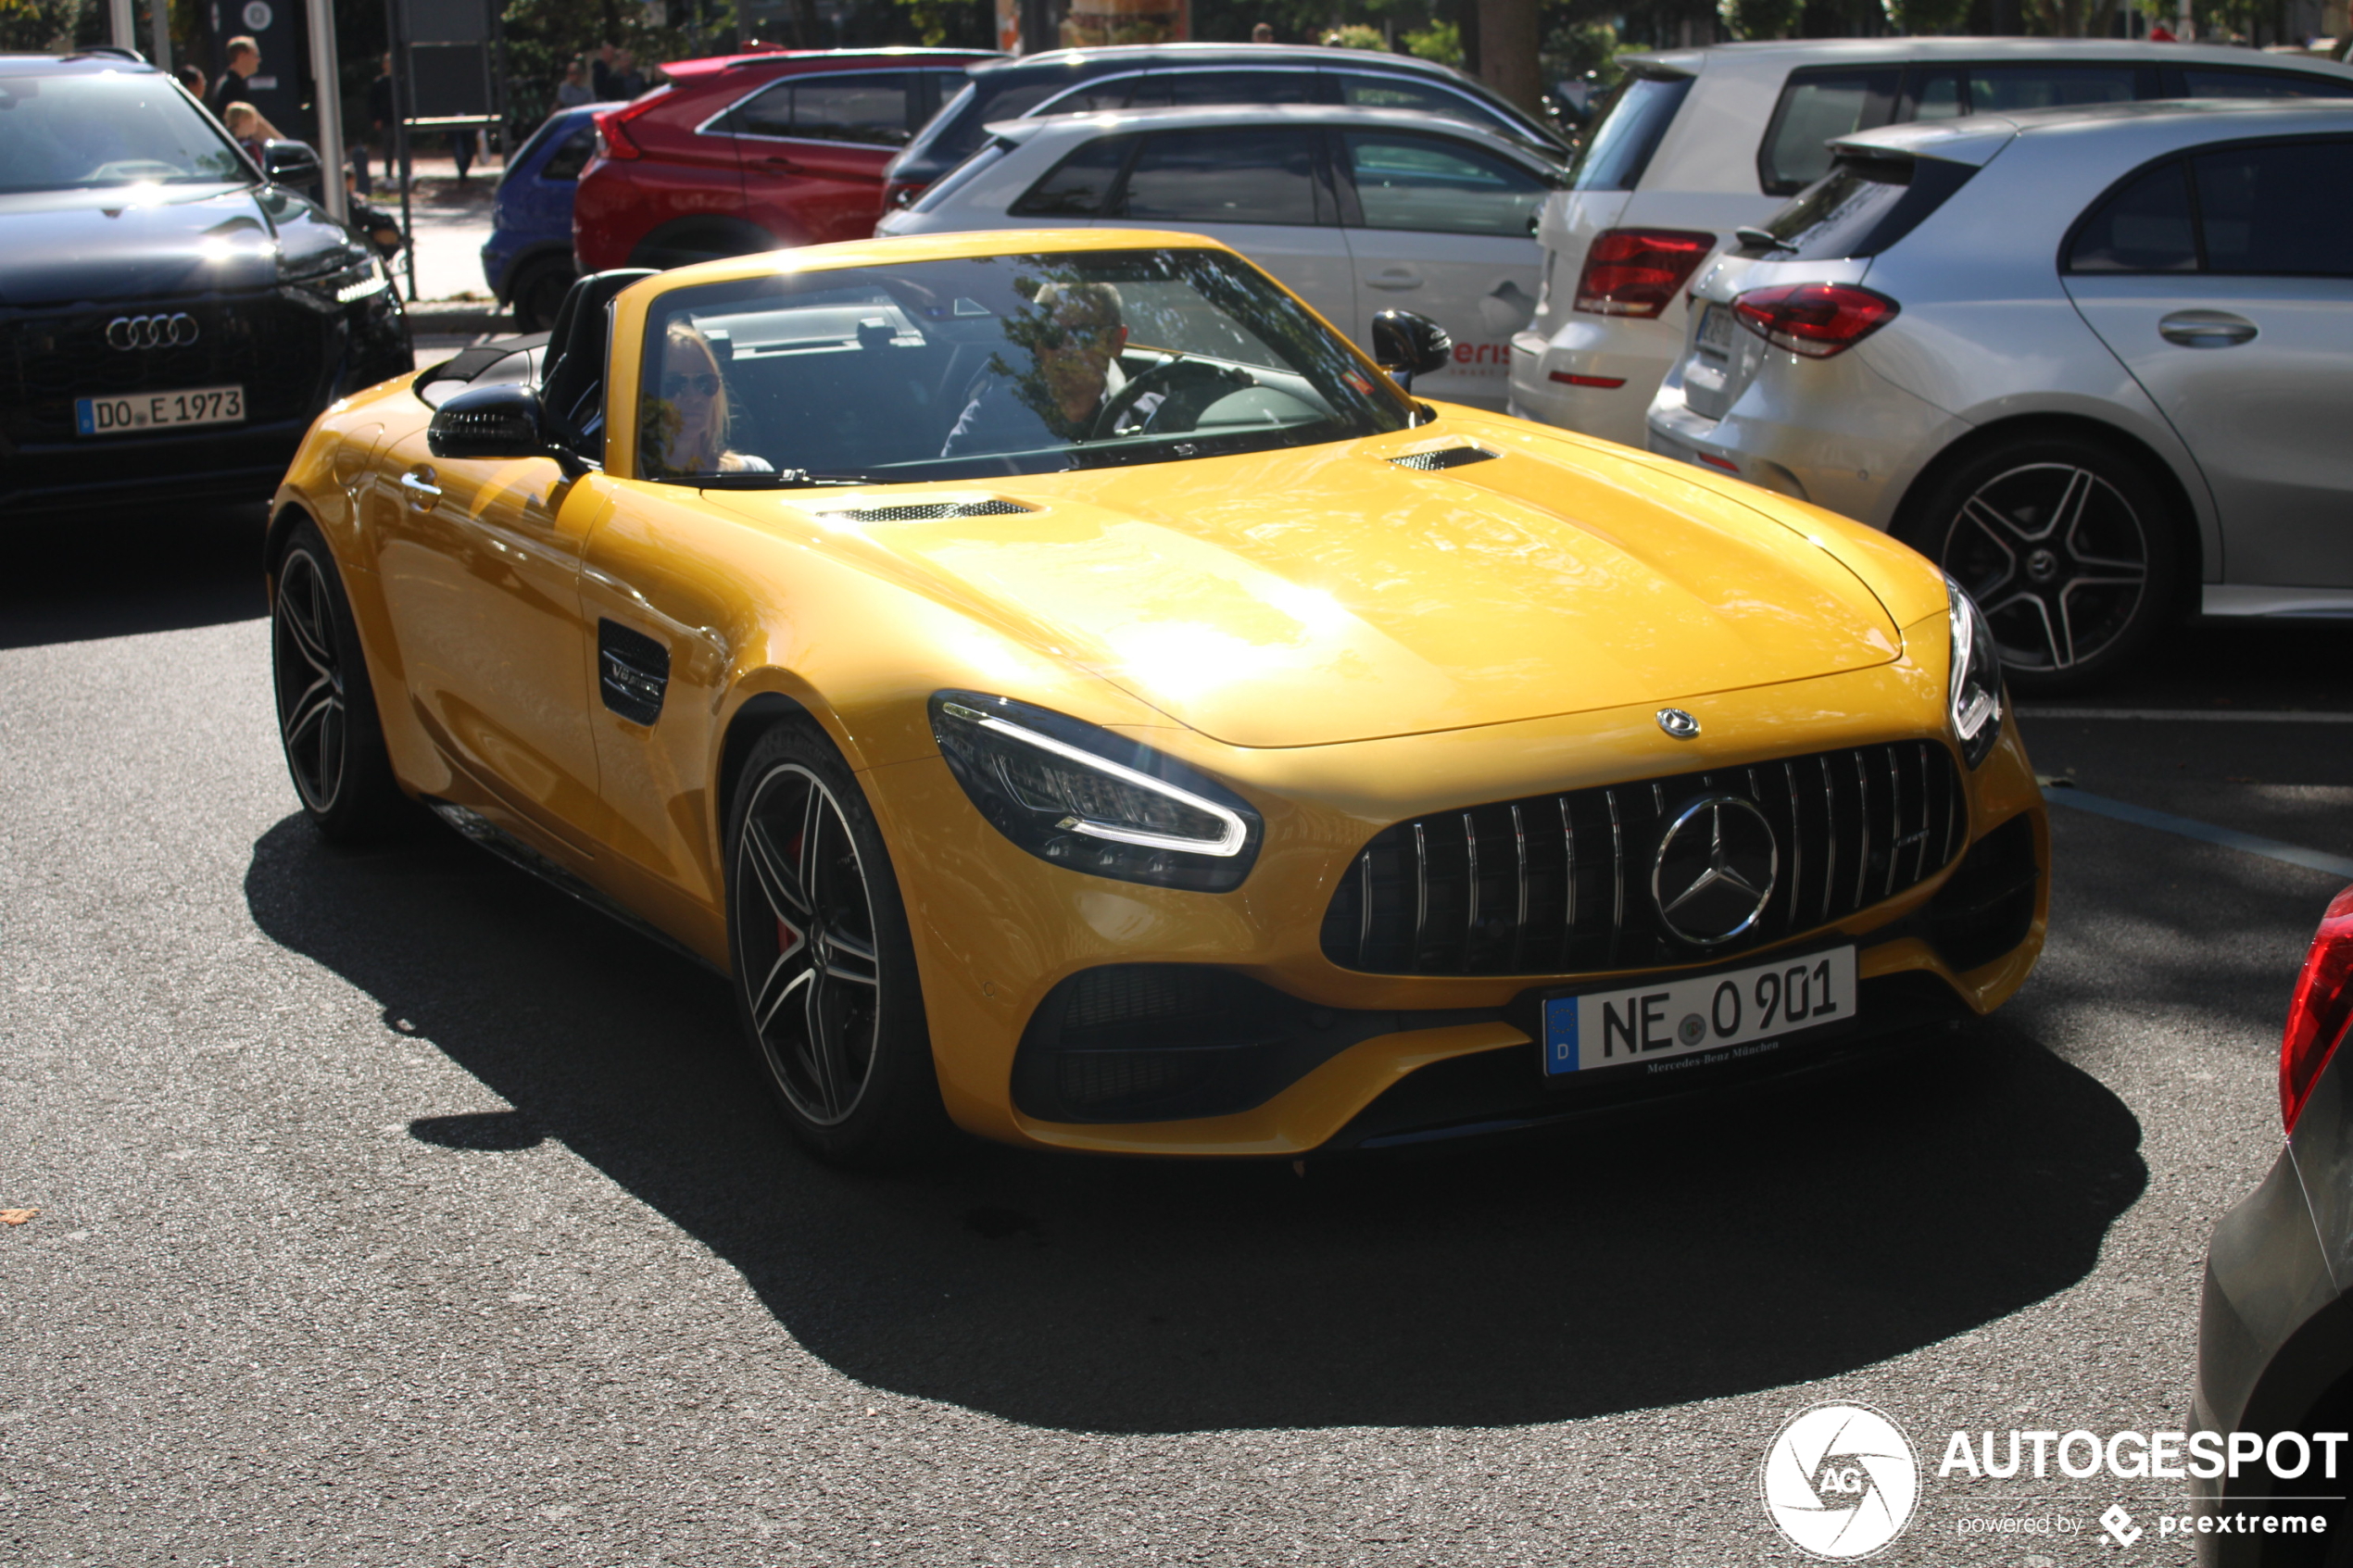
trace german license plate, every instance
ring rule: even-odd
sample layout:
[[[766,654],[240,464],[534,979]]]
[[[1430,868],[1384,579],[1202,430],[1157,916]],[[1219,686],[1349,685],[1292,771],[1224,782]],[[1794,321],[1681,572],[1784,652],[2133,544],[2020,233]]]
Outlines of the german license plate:
[[[112,396],[91,396],[75,400],[76,429],[81,435],[104,435],[165,428],[242,422],[245,417],[242,386],[230,385]]]
[[[1700,347],[1719,358],[1728,358],[1731,356],[1736,325],[1732,311],[1722,305],[1709,304],[1703,308],[1698,324],[1697,342]]]
[[[1715,1051],[1746,1055],[1741,1048],[1852,1019],[1856,1013],[1856,949],[1850,946],[1746,968],[1602,992],[1545,998],[1542,1010],[1544,1071],[1547,1076],[1663,1061]]]

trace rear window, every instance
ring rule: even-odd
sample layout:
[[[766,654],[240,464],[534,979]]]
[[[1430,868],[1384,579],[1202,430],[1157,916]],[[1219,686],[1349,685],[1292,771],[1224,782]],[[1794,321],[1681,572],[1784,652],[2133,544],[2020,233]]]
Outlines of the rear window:
[[[1969,166],[1936,159],[1841,157],[1827,177],[1806,191],[1759,228],[1780,244],[1769,247],[1751,243],[1743,246],[1743,254],[1781,260],[1822,260],[1864,257],[1880,254],[1908,233],[1963,185],[1976,170]]]
[[[1693,82],[1692,77],[1634,75],[1622,83],[1604,107],[1575,165],[1570,182],[1573,190],[1634,190]]]
[[[2166,161],[2133,176],[2091,209],[2068,246],[2066,269],[2076,273],[2191,272],[2265,276],[2353,276],[2353,211],[2344,202],[2312,200],[2313,192],[2343,190],[2353,176],[2353,141],[2306,139],[2298,141],[2237,144]]]
[[[1757,163],[1761,189],[1770,194],[1793,195],[1829,172],[1833,157],[1826,143],[1834,138],[1889,123],[1902,79],[1901,67],[1791,72],[1758,149]]]

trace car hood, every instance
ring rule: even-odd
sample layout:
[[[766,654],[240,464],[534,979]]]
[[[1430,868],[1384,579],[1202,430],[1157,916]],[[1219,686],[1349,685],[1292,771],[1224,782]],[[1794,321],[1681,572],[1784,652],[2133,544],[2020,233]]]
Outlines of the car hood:
[[[1898,622],[1839,549],[1848,524],[1761,494],[1753,508],[1680,467],[1604,444],[1558,440],[1525,426],[1488,427],[1479,445],[1501,456],[1437,472],[1400,469],[1393,458],[1465,440],[1393,437],[1296,451],[1050,476],[919,498],[1009,501],[1034,510],[920,521],[860,520],[861,506],[906,510],[907,492],[824,499],[713,493],[712,499],[752,515],[779,507],[819,515],[842,543],[1216,739],[1246,747],[1315,745],[1491,724],[1793,681],[1888,662],[1902,651]]]
[[[272,287],[283,273],[296,274],[331,266],[352,245],[345,231],[314,204],[277,187],[204,186],[0,194],[0,306],[117,301]]]

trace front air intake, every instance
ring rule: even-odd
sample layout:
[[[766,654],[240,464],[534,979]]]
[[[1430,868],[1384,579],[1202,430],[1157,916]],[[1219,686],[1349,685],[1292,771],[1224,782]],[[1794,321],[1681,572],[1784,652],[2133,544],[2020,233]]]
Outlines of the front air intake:
[[[827,519],[862,524],[939,521],[959,518],[1022,514],[1037,508],[997,498],[897,505],[825,511],[820,514]]]

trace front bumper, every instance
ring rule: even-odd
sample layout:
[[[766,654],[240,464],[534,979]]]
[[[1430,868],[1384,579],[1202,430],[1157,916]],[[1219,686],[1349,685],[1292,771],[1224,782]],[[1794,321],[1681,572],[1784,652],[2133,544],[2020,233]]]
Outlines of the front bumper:
[[[1218,775],[1257,803],[1267,822],[1266,845],[1248,881],[1231,895],[1189,894],[1088,876],[1031,858],[986,827],[937,757],[883,766],[869,774],[869,792],[900,867],[915,935],[943,1098],[961,1126],[1003,1142],[1100,1152],[1277,1157],[1555,1118],[1624,1095],[1623,1084],[1542,1087],[1529,1004],[1538,990],[1627,984],[1640,972],[1496,975],[1363,973],[1327,959],[1318,935],[1339,881],[1374,834],[1391,823],[1478,802],[1759,762],[1849,744],[1944,737],[1876,716],[1944,710],[1943,646],[1931,665],[1908,661],[1786,686],[1686,699],[1723,740],[1704,753],[1661,735],[1651,710],[1592,713],[1456,733],[1252,754],[1160,730],[1143,737]],[[1019,1084],[1026,1035],[1065,981],[1110,966],[1213,966],[1290,1004],[1309,1022],[1256,1103],[1218,1114],[1124,1122],[1052,1119]],[[1843,919],[1723,961],[1727,967],[1852,940],[1866,993],[1884,996],[1881,1022],[1990,1011],[2021,985],[2039,953],[2046,908],[2047,829],[2022,746],[2013,729],[1964,785],[1969,846],[2021,818],[2033,872],[2018,923],[1994,950],[1952,940],[1953,890],[1969,864],[1967,851],[1917,886]],[[1670,1073],[1652,1092],[1676,1092],[1727,1079],[1713,1069]],[[1488,1056],[1491,1060],[1425,1078],[1429,1069]],[[1780,1059],[1794,1063],[1815,1053],[1795,1041]]]

